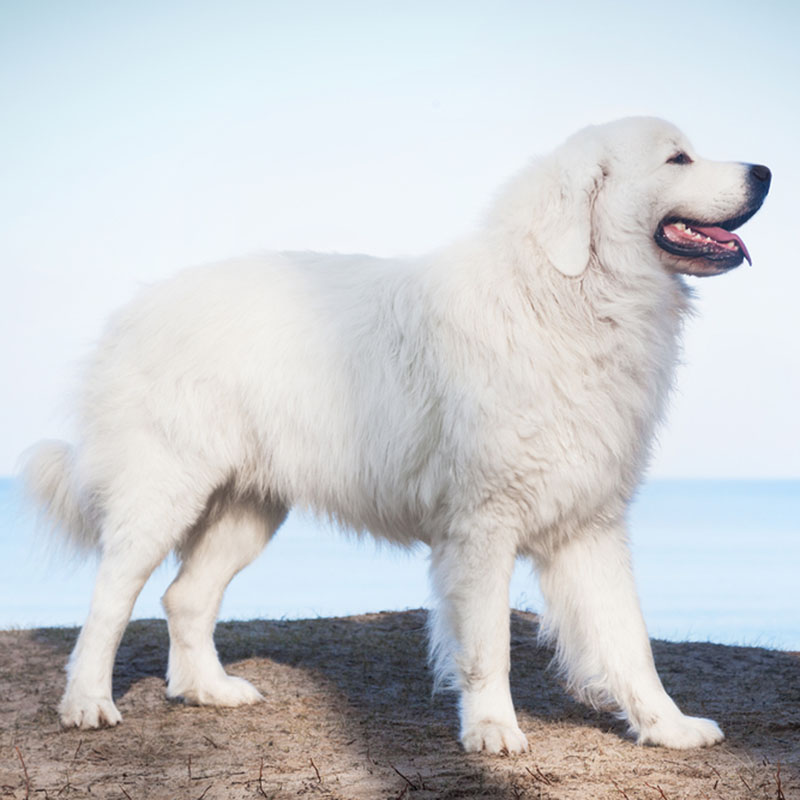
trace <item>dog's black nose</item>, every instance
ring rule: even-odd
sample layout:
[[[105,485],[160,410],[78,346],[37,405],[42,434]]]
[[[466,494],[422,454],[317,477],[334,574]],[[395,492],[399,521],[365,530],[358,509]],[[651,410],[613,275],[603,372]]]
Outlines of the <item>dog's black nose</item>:
[[[771,181],[771,172],[769,168],[763,165],[750,165],[750,175],[751,181],[761,189],[765,194],[768,189]]]

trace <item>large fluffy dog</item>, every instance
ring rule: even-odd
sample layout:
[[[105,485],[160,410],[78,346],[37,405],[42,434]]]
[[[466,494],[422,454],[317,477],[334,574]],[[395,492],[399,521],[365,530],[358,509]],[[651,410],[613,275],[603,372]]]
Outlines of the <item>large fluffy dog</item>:
[[[280,254],[192,270],[149,290],[114,319],[86,374],[78,446],[42,443],[30,455],[26,473],[34,495],[75,544],[102,552],[91,609],[71,658],[60,713],[64,724],[88,728],[119,723],[110,681],[115,652],[140,587],[171,550],[183,560],[180,572],[164,596],[170,635],[167,695],[198,703],[233,706],[259,700],[256,688],[223,672],[211,637],[223,590],[234,575],[257,556],[294,505],[402,545],[418,539],[430,546],[431,574],[438,604],[431,618],[431,651],[439,679],[460,691],[461,740],[467,750],[526,750],[509,693],[509,579],[518,554],[533,559],[547,603],[542,629],[554,645],[567,687],[580,699],[620,710],[640,742],[679,748],[709,745],[723,738],[715,722],[684,715],[664,690],[656,672],[632,577],[625,525],[626,508],[641,477],[670,386],[688,293],[680,274],[721,274],[750,257],[733,230],[757,211],[768,192],[771,172],[764,166],[701,160],[681,133],[660,119],[636,118],[584,130],[510,181],[478,234],[433,256],[404,262],[357,256]]]

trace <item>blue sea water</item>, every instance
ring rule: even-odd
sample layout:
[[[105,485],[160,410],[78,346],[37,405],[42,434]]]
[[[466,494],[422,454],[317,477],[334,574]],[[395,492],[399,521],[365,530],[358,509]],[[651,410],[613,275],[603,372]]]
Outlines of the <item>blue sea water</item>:
[[[652,481],[643,488],[630,513],[635,570],[645,616],[651,636],[673,640],[696,640],[800,650],[800,481]],[[227,591],[221,612],[222,619],[325,617],[428,605],[426,548],[407,552],[342,535],[312,520],[293,513],[263,555],[236,577]],[[0,628],[81,624],[88,608],[95,565],[49,555],[35,535],[33,521],[23,510],[14,482],[0,479]],[[176,572],[176,563],[168,561],[154,573],[136,604],[134,618],[163,616],[159,599]],[[515,607],[538,611],[543,604],[529,565],[520,562],[512,580],[511,601]]]

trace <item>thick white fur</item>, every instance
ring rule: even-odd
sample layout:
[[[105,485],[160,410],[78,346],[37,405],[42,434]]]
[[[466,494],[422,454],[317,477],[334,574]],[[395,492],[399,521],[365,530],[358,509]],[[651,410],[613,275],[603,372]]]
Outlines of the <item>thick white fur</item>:
[[[405,262],[344,255],[277,254],[194,269],[149,290],[115,317],[86,374],[78,446],[49,442],[32,451],[27,468],[28,483],[51,517],[82,547],[98,547],[102,553],[91,610],[70,661],[61,712],[63,724],[89,727],[120,722],[110,685],[114,655],[137,594],[153,569],[173,550],[183,558],[181,572],[164,597],[171,638],[167,694],[200,703],[235,705],[260,699],[252,685],[224,674],[211,638],[219,603],[228,580],[260,552],[292,506],[304,507],[401,545],[420,540],[431,547],[431,576],[438,603],[431,622],[432,653],[439,679],[460,691],[461,739],[467,750],[523,751],[528,744],[516,721],[509,688],[509,580],[516,555],[530,556],[539,572],[547,604],[543,628],[554,644],[566,684],[580,699],[620,710],[639,741],[680,748],[712,744],[723,737],[715,722],[684,716],[661,687],[641,615],[629,563],[625,517],[670,387],[687,295],[674,258],[655,247],[652,236],[661,217],[674,212],[698,218],[732,218],[747,200],[745,167],[699,160],[678,130],[657,119],[633,119],[582,131],[549,157],[535,161],[503,190],[485,224],[473,237],[431,256]],[[691,167],[665,163],[677,149],[693,154]]]

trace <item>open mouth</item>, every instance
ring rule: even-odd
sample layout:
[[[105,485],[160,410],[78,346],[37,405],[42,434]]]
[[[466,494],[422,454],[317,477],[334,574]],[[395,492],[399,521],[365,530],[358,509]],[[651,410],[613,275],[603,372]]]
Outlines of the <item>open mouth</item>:
[[[713,224],[703,223],[671,217],[664,220],[659,226],[654,238],[659,247],[671,254],[687,260],[685,267],[679,268],[681,272],[692,275],[716,275],[740,265],[745,258],[752,265],[750,255],[742,239],[732,231],[744,222],[751,215]]]

